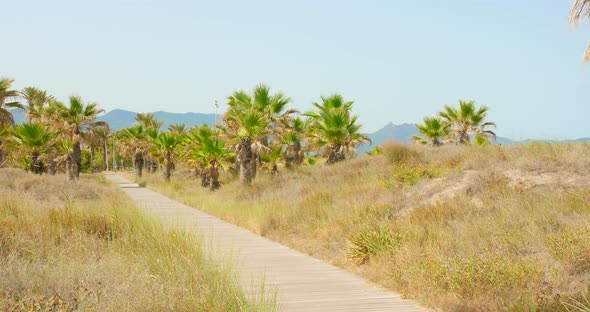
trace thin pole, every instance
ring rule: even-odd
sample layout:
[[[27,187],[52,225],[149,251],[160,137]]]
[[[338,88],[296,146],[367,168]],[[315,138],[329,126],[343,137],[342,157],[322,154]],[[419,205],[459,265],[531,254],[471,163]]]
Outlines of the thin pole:
[[[110,170],[109,169],[108,156],[108,147],[107,143],[108,139],[105,139],[104,144],[105,159],[106,165],[106,171]]]
[[[116,158],[115,160],[116,155],[115,144],[115,140],[113,137],[113,143],[112,147],[113,151],[113,171],[116,171]]]

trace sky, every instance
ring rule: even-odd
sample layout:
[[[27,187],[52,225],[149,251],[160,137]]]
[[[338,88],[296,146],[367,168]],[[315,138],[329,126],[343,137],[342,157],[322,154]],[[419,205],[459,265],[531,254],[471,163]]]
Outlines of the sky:
[[[219,101],[222,113],[228,96],[235,90],[251,90],[257,83],[264,83],[292,98],[294,108],[307,112],[322,95],[338,93],[355,102],[354,110],[366,132],[374,132],[388,123],[419,123],[423,117],[436,114],[444,105],[457,105],[459,98],[490,107],[488,119],[496,122],[498,135],[516,139],[569,139],[590,136],[590,64],[582,63],[582,53],[590,39],[590,28],[587,23],[577,29],[568,25],[567,16],[572,0],[456,0],[438,1],[356,0],[103,0],[99,1],[63,0],[0,0],[3,13],[0,22],[5,38],[0,51],[0,77],[15,78],[14,89],[36,86],[64,100],[75,93],[107,110],[119,108],[139,112],[159,111],[213,113],[215,100]]]

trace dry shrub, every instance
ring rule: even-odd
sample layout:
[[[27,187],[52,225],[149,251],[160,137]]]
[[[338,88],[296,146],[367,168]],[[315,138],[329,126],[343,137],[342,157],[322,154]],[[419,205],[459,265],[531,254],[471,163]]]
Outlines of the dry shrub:
[[[420,161],[420,155],[414,148],[404,144],[395,142],[388,142],[382,145],[382,153],[391,164],[410,164],[415,163]]]
[[[446,203],[436,203],[422,206],[412,210],[408,217],[410,222],[419,224],[431,222],[436,223],[444,223],[450,220],[454,219],[459,218],[464,214],[464,210],[457,205]]]

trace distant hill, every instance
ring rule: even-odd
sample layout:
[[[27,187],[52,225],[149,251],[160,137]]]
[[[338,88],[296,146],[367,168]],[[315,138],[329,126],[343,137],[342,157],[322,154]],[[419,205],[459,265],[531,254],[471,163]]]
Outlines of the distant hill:
[[[170,124],[184,124],[190,127],[193,126],[206,124],[213,126],[215,122],[215,114],[187,113],[171,113],[162,111],[153,112],[156,119],[164,121],[163,129],[167,129]],[[120,109],[115,109],[97,118],[97,120],[106,122],[110,125],[112,129],[117,130],[128,127],[135,123],[135,117],[137,113]]]
[[[396,141],[411,144],[413,135],[419,135],[416,125],[406,123],[399,125],[389,123],[376,132],[367,134],[368,137],[372,140],[372,144],[363,144],[357,148],[357,153],[361,154],[371,150],[375,146],[379,145],[387,141]],[[167,129],[170,124],[184,124],[188,126],[207,124],[211,126],[215,123],[215,114],[187,113],[173,113],[162,111],[154,112],[155,118],[164,121],[163,129]],[[98,117],[98,120],[108,122],[112,129],[117,130],[130,126],[135,123],[135,117],[137,113],[130,111],[119,109],[115,109],[105,114]],[[496,142],[503,145],[518,144],[526,144],[534,141],[558,143],[575,142],[590,142],[590,138],[582,138],[574,140],[535,140],[531,139],[516,141],[503,137],[498,136]],[[14,109],[12,113],[16,123],[20,123],[24,121],[25,117],[22,110]]]
[[[167,129],[170,124],[184,124],[190,127],[196,125],[208,124],[208,125],[213,126],[215,122],[215,114],[187,113],[171,113],[169,112],[159,111],[154,113],[154,118],[165,121],[162,129]],[[131,126],[136,122],[135,120],[136,112],[119,109],[115,109],[97,118],[98,121],[104,121],[108,123],[112,129],[119,130]],[[18,109],[11,110],[16,123],[21,123],[25,120],[25,116],[22,110]]]

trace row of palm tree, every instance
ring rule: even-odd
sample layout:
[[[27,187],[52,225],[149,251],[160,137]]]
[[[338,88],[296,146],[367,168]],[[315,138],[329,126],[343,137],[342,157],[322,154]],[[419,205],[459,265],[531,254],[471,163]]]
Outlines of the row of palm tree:
[[[89,142],[92,147],[107,139],[101,140],[100,136],[108,134],[108,124],[95,121],[97,115],[103,111],[98,108],[96,103],[85,103],[79,96],[70,96],[67,105],[42,90],[32,87],[27,87],[20,91],[12,89],[13,79],[0,79],[0,148],[1,160],[5,161],[6,148],[12,152],[11,158],[18,161],[33,173],[40,174],[46,171],[54,174],[64,166],[70,180],[78,180],[80,174],[83,143]],[[14,125],[14,120],[10,108],[24,110],[27,119],[25,123],[20,125]]]
[[[474,101],[467,101],[459,100],[459,107],[445,105],[443,110],[433,117],[425,117],[422,124],[418,124],[417,127],[422,136],[414,136],[414,140],[420,144],[429,144],[437,147],[447,143],[451,143],[464,145],[468,144],[485,145],[489,144],[491,139],[495,139],[496,135],[489,127],[496,127],[495,122],[485,121],[489,108],[486,106],[477,107]]]
[[[249,186],[256,177],[259,170],[266,170],[273,174],[277,174],[280,162],[291,168],[300,166],[309,155],[325,155],[329,164],[342,161],[353,155],[355,146],[369,140],[360,131],[361,125],[357,123],[358,117],[351,113],[353,102],[344,100],[339,94],[321,98],[321,102],[313,104],[316,109],[304,114],[287,107],[292,101],[281,92],[272,93],[268,86],[260,83],[250,92],[239,90],[228,97],[228,109],[222,118],[222,123],[213,128],[206,126],[188,128],[183,125],[171,125],[167,131],[161,131],[162,122],[155,120],[152,114],[141,114],[136,117],[136,124],[119,132],[118,136],[123,154],[133,158],[136,175],[141,176],[145,159],[152,159],[163,165],[165,179],[169,180],[173,169],[177,162],[181,162],[200,175],[204,186],[216,189],[220,187],[219,178],[219,171],[228,169],[237,174],[242,184]]]

